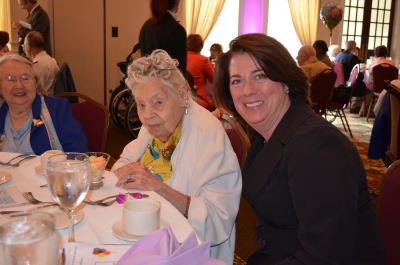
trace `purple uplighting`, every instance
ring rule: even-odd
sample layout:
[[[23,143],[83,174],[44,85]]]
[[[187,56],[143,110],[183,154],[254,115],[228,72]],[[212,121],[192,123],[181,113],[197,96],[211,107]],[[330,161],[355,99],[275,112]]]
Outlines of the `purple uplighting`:
[[[264,20],[266,16],[264,15],[265,9],[264,5],[265,0],[243,0],[241,9],[242,13],[239,28],[239,34],[254,33],[265,33],[266,29],[264,28],[265,26]]]

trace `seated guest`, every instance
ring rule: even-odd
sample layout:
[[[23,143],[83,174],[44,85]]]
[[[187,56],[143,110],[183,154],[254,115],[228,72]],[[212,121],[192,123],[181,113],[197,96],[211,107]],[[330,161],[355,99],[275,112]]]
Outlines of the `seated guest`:
[[[206,86],[207,82],[211,83],[213,82],[214,70],[213,66],[207,57],[200,54],[204,44],[204,42],[201,36],[197,34],[190,34],[187,39],[187,71],[190,72],[194,79],[194,83],[196,91],[197,101],[202,106],[211,111],[215,109],[214,101],[209,97],[207,93]]]
[[[214,64],[215,64],[219,56],[223,53],[223,49],[221,44],[217,43],[213,43],[210,47],[210,55],[209,60]]]
[[[59,67],[55,59],[48,55],[44,48],[45,48],[45,42],[43,37],[40,32],[34,31],[30,31],[26,36],[24,42],[24,50],[27,57],[30,58],[33,63],[33,67],[34,75],[38,77],[38,85],[41,89],[41,93],[44,95],[55,95],[52,87],[55,79],[59,71]]]
[[[347,41],[346,44],[346,49],[342,52],[337,55],[335,59],[335,61],[340,63],[343,65],[344,75],[344,76],[346,83],[349,79],[351,71],[355,65],[361,62],[357,56],[354,54],[357,53],[356,46],[356,42],[354,41]]]
[[[0,31],[0,57],[5,54],[9,52],[10,51],[7,45],[9,41],[9,36],[8,32],[4,31]]]
[[[3,145],[2,151],[39,155],[48,150],[53,149],[62,150],[66,152],[87,152],[87,141],[80,125],[74,118],[68,102],[66,100],[44,96],[38,94],[38,84],[34,75],[32,64],[28,59],[16,54],[10,53],[0,57],[0,95],[4,101],[0,108],[0,135],[2,135]]]
[[[303,71],[309,82],[310,83],[315,76],[327,69],[328,69],[332,68],[326,65],[326,64],[322,62],[317,59],[315,50],[312,46],[308,45],[304,45],[306,46],[301,47],[298,52],[297,60],[300,67]]]
[[[247,265],[261,265],[283,264],[287,265],[356,264],[384,264],[383,247],[378,235],[374,212],[369,195],[363,164],[355,147],[339,130],[313,111],[308,104],[306,77],[298,67],[285,47],[273,38],[260,34],[249,34],[238,37],[231,42],[229,51],[220,57],[216,67],[215,83],[217,104],[240,116],[255,131],[243,173],[243,195],[253,208],[258,217],[257,236],[260,241],[260,246],[249,258]]]
[[[328,49],[328,55],[331,61],[334,62],[336,57],[341,51],[341,50],[339,46],[340,45],[330,45]]]
[[[373,90],[373,79],[372,75],[373,69],[376,66],[384,63],[390,65],[395,66],[395,63],[387,57],[388,55],[388,51],[386,47],[387,46],[381,45],[383,46],[377,46],[374,51],[374,57],[371,64],[367,66],[367,74],[366,72],[367,78],[366,76],[367,81],[366,84],[368,89]]]
[[[143,125],[137,138],[127,145],[124,149],[119,160],[114,163],[113,170],[118,178],[117,185],[128,189],[151,190],[161,195],[186,217],[200,239],[211,241],[211,253],[213,257],[224,260],[228,264],[232,264],[235,242],[235,220],[239,205],[241,190],[241,174],[239,164],[228,137],[219,121],[208,111],[201,107],[190,98],[188,84],[177,67],[177,61],[172,59],[164,50],[154,50],[151,55],[137,59],[128,68],[127,86],[132,90],[137,106],[138,115]]]
[[[316,52],[316,56],[318,60],[326,64],[328,67],[333,68],[333,65],[330,59],[327,54],[328,48],[326,42],[322,40],[318,40],[313,43],[313,48],[314,48]]]

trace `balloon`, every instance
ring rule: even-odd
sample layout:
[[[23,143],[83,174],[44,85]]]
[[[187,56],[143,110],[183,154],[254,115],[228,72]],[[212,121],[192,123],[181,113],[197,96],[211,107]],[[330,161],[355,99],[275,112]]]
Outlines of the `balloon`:
[[[342,18],[342,9],[333,2],[329,2],[321,8],[320,13],[320,18],[325,25],[325,27],[326,25],[331,32],[333,30],[332,29],[338,25]]]

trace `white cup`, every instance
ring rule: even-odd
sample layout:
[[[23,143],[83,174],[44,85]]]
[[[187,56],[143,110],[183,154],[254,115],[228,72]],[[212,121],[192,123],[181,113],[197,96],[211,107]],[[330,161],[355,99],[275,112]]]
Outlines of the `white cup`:
[[[48,158],[53,155],[60,154],[61,154],[64,152],[60,150],[49,150],[45,152],[41,155],[41,166],[43,170],[44,173],[47,174],[46,172],[47,170],[47,166]]]
[[[146,235],[155,230],[159,229],[160,223],[160,202],[149,199],[142,199],[128,198],[124,204],[122,216],[122,227],[124,231],[128,234],[133,235],[142,236]]]

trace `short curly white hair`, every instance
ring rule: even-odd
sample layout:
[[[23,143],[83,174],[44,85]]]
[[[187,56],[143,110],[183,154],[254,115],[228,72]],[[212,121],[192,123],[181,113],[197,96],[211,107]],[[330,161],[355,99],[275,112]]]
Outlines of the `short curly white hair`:
[[[157,49],[152,52],[149,56],[143,57],[133,61],[131,65],[129,65],[127,72],[127,77],[125,81],[127,85],[131,90],[134,96],[135,92],[135,88],[138,84],[142,84],[147,82],[151,79],[155,79],[159,80],[162,84],[166,85],[174,94],[178,95],[178,89],[184,89],[189,90],[189,86],[186,80],[183,75],[177,67],[178,61],[171,58],[167,52],[161,49]]]

